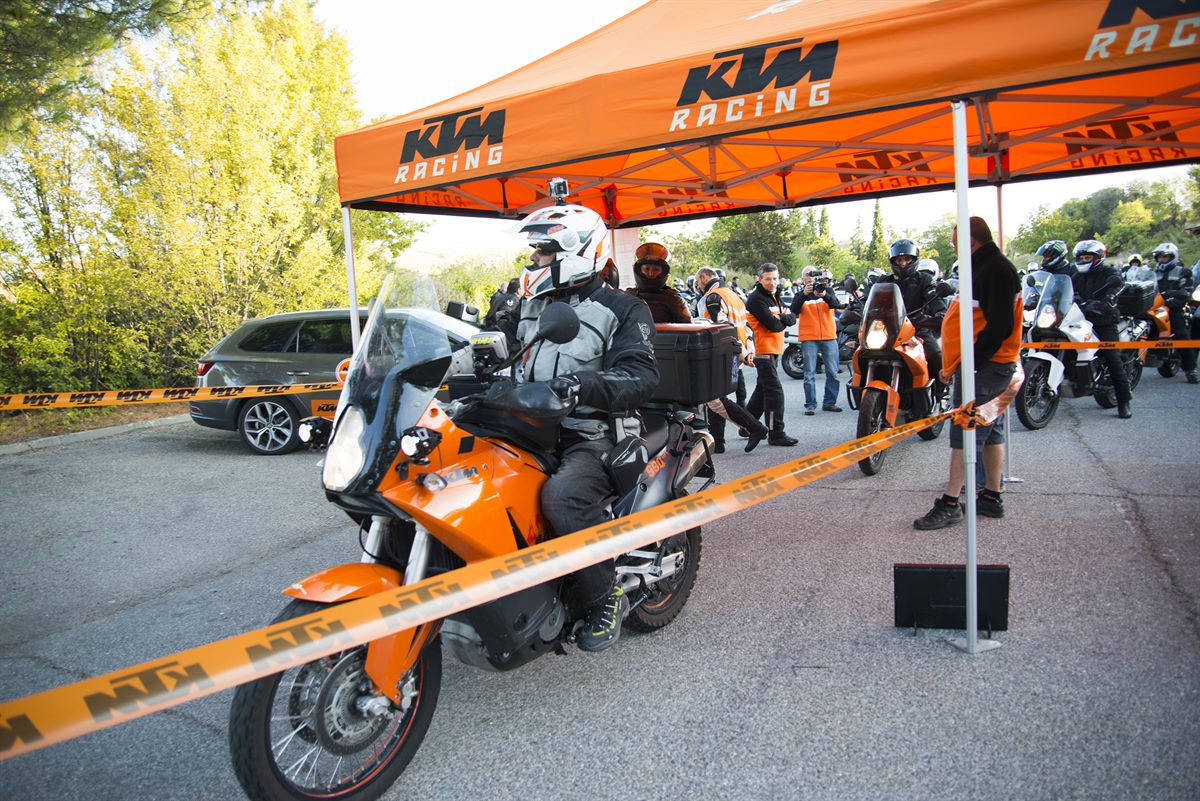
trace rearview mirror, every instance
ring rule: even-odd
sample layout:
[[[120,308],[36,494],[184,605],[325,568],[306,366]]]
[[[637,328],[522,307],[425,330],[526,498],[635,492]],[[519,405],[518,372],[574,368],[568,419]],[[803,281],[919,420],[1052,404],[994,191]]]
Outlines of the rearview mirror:
[[[542,312],[538,319],[537,335],[541,338],[557,344],[564,344],[572,340],[578,335],[580,324],[578,316],[572,307],[566,303],[557,301],[548,305]]]
[[[1026,286],[1033,287],[1037,285],[1034,275],[1030,274],[1025,277],[1025,282]]]
[[[850,293],[854,293],[857,290],[858,286],[857,282],[853,276],[849,276],[843,280],[843,286],[844,290]]]

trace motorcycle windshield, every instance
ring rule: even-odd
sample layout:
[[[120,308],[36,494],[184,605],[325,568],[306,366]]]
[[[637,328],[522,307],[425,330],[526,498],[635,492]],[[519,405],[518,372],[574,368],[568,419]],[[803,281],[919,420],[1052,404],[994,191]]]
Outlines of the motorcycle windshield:
[[[1073,303],[1074,293],[1073,285],[1069,276],[1058,274],[1053,274],[1048,277],[1042,290],[1037,307],[1037,312],[1034,323],[1035,327],[1045,329],[1057,327],[1069,311]]]
[[[860,341],[864,348],[874,350],[889,348],[893,345],[905,320],[906,314],[904,302],[898,284],[886,282],[873,285],[867,298],[859,331]]]
[[[1052,274],[1047,271],[1037,270],[1026,275],[1022,284],[1022,297],[1025,308],[1033,308],[1041,296],[1047,281]]]
[[[352,495],[373,491],[398,452],[399,435],[416,424],[434,398],[449,369],[454,351],[444,316],[439,313],[439,296],[431,279],[404,271],[394,271],[386,277],[372,305],[357,349],[352,358],[339,403],[333,437],[326,459],[326,487]],[[334,463],[334,456],[344,461]]]
[[[1157,276],[1152,268],[1144,267],[1131,268],[1126,275],[1125,280],[1130,283],[1136,282],[1141,283],[1148,282],[1157,286]]]

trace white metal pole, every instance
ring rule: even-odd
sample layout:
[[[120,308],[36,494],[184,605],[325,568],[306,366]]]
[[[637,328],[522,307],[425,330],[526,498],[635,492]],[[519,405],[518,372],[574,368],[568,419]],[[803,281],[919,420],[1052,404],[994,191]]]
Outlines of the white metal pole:
[[[959,263],[959,334],[961,349],[961,382],[963,403],[967,403],[975,399],[975,365],[973,346],[974,301],[972,275],[972,259],[968,205],[969,171],[967,139],[966,106],[962,100],[952,101],[954,144],[955,186],[957,205],[957,233],[956,244]],[[977,629],[976,524],[976,483],[975,479],[976,443],[974,432],[963,430],[964,491],[966,502],[967,551],[966,556],[966,640],[954,642],[973,656],[978,652]]]
[[[352,231],[350,210],[348,206],[342,206],[342,213],[344,236],[344,245],[347,268],[347,283],[353,351],[357,352],[360,338],[360,324],[358,312],[358,304],[356,284],[356,273],[354,257]]]

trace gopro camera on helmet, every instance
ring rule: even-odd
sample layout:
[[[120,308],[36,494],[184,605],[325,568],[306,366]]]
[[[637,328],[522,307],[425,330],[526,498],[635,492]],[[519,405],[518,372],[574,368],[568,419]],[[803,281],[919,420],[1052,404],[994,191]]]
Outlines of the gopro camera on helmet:
[[[569,193],[569,186],[566,178],[557,177],[549,180],[547,184],[548,194],[556,199],[557,203],[561,205],[565,204],[565,199]]]

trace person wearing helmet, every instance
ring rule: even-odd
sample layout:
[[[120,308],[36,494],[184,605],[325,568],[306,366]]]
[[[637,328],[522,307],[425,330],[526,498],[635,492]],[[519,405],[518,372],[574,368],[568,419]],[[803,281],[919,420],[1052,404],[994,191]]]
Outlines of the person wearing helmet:
[[[1035,254],[1041,259],[1039,269],[1054,274],[1061,274],[1073,277],[1076,271],[1075,266],[1068,257],[1068,248],[1065,242],[1061,240],[1050,240],[1039,247]]]
[[[1174,243],[1166,242],[1158,245],[1152,253],[1158,288],[1168,312],[1172,332],[1181,332],[1174,337],[1182,340],[1189,337],[1191,325],[1190,315],[1186,311],[1193,284],[1192,270],[1185,266],[1180,258],[1178,248]],[[1192,384],[1200,383],[1200,377],[1197,373],[1197,354],[1195,349],[1178,349],[1187,381]]]
[[[759,378],[747,404],[747,410],[756,418],[765,415],[765,423],[770,430],[768,444],[780,446],[793,446],[799,442],[784,431],[784,392],[778,376],[778,363],[784,348],[784,330],[797,323],[797,319],[783,303],[778,290],[779,272],[776,265],[768,262],[759,267],[755,289],[749,294],[746,304],[749,324],[754,336],[756,354],[753,360]]]
[[[1143,266],[1144,261],[1140,253],[1132,253],[1121,269],[1121,273],[1124,280],[1131,280],[1129,275]]]
[[[647,242],[639,246],[635,252],[634,275],[635,287],[626,289],[626,292],[644,301],[649,308],[655,323],[690,323],[691,315],[680,293],[667,283],[670,271],[668,249],[659,243]]]
[[[889,260],[892,272],[889,276],[886,272],[876,280],[880,282],[890,282],[898,284],[908,318],[914,324],[917,336],[923,341],[925,354],[931,376],[937,376],[941,370],[942,356],[938,335],[947,304],[937,293],[937,280],[927,272],[919,271],[916,264],[920,261],[920,249],[914,241],[909,239],[898,239],[889,248]]]
[[[934,259],[926,258],[921,258],[916,265],[916,270],[930,275],[935,284],[941,278],[939,265]]]
[[[1100,341],[1116,342],[1119,338],[1117,327],[1118,317],[1115,302],[1116,296],[1124,284],[1116,268],[1104,262],[1108,252],[1102,242],[1095,240],[1084,240],[1077,243],[1073,250],[1076,272],[1072,279],[1076,302],[1085,316],[1092,324],[1095,333]],[[1117,397],[1119,418],[1126,419],[1131,417],[1131,388],[1119,353],[1112,349],[1103,349],[1099,352],[1109,370]]]
[[[597,275],[603,262],[602,245],[607,231],[599,215],[583,206],[561,205],[534,211],[513,229],[525,235],[534,255],[522,278],[526,292],[518,312],[497,327],[517,347],[531,344],[518,377],[519,382],[546,382],[560,397],[577,403],[559,431],[558,467],[543,485],[540,495],[542,513],[553,536],[561,536],[609,519],[606,503],[616,490],[601,459],[613,448],[619,429],[637,424],[631,413],[648,400],[660,381],[653,350],[654,324],[647,305],[636,297],[613,289]],[[588,615],[577,642],[582,650],[597,651],[615,644],[628,607],[611,560],[576,572],[575,577]],[[564,345],[536,339],[537,323],[543,309],[553,301],[567,301],[577,313],[581,324],[577,337]]]
[[[738,367],[739,379],[742,364],[753,364],[753,345],[747,321],[746,307],[740,297],[727,286],[717,271],[709,267],[704,267],[696,272],[696,288],[702,294],[698,305],[700,318],[716,323],[729,323],[735,327],[740,347]],[[739,403],[729,398],[719,398],[706,404],[716,415],[708,421],[715,443],[715,452],[722,453],[725,449],[725,438],[726,420],[734,423],[746,431],[747,441],[745,452],[751,452],[769,433],[769,429]]]

